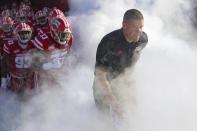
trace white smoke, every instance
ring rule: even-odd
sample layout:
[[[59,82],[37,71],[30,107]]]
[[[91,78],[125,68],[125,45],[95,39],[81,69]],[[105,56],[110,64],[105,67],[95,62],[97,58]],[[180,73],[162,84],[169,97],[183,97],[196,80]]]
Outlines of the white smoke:
[[[94,75],[94,68],[96,52],[97,47],[102,37],[106,34],[121,27],[122,18],[125,11],[131,8],[137,8],[144,14],[145,20],[145,24],[144,31],[148,34],[149,40],[147,47],[143,51],[140,59],[136,65],[132,77],[135,80],[137,103],[135,111],[128,115],[127,123],[131,126],[124,130],[143,131],[183,131],[187,130],[192,131],[196,131],[197,111],[196,97],[197,60],[195,31],[192,27],[191,19],[193,8],[192,2],[180,0],[175,1],[167,0],[149,0],[145,2],[142,0],[77,0],[70,0],[70,19],[73,29],[74,41],[69,61],[72,65],[66,65],[67,71],[59,79],[61,89],[46,87],[42,93],[35,96],[30,100],[26,102],[20,103],[15,95],[11,93],[5,93],[1,92],[0,99],[1,104],[0,109],[0,130],[4,131],[52,131],[56,130],[61,131],[85,131],[90,130],[94,131],[107,130],[113,130],[106,126],[110,123],[106,123],[98,116],[94,102],[92,92],[92,86]]]

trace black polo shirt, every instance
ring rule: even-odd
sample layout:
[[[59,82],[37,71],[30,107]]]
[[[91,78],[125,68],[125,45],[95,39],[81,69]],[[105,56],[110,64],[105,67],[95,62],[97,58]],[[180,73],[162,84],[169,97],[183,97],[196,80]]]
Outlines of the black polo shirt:
[[[97,49],[96,60],[96,64],[95,66],[100,68],[104,71],[109,73],[113,78],[117,76],[121,73],[124,72],[125,68],[129,67],[134,63],[134,59],[135,53],[139,53],[146,45],[148,41],[148,38],[145,32],[143,32],[139,40],[140,41],[130,43],[126,41],[125,36],[124,38],[122,29],[120,29],[112,32],[103,37],[103,38],[99,44]]]

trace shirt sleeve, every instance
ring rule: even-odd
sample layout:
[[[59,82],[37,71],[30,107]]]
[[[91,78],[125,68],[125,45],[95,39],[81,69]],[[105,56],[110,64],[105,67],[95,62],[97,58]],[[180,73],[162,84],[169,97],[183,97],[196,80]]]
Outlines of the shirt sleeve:
[[[44,50],[44,46],[42,42],[40,41],[38,36],[36,36],[34,40],[31,40],[32,43],[34,47],[40,50]]]
[[[108,55],[109,53],[111,48],[110,45],[111,41],[105,37],[104,37],[99,44],[97,49],[96,58],[96,68],[99,68],[106,72],[109,70],[110,66],[110,60],[108,56],[110,55]]]
[[[10,48],[8,44],[9,43],[5,43],[3,47],[3,52],[7,53],[8,54],[12,53],[10,52]]]

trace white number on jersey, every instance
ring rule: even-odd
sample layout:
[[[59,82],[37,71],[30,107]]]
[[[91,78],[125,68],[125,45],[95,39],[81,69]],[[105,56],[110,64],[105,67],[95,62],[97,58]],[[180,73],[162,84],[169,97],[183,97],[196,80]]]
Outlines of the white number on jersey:
[[[40,37],[44,40],[48,38],[49,37],[45,34],[40,34]]]
[[[14,44],[14,41],[13,40],[9,40],[8,43],[8,45],[10,45]]]
[[[43,69],[47,70],[48,69],[54,68],[58,69],[56,68],[61,68],[62,64],[63,66],[64,59],[67,53],[67,51],[63,51],[65,52],[60,52],[62,53],[58,52],[51,55],[51,62],[46,63],[43,65]]]
[[[19,69],[24,68],[29,68],[31,66],[32,58],[31,56],[26,54],[27,55],[17,55],[15,58],[16,68],[21,68]]]

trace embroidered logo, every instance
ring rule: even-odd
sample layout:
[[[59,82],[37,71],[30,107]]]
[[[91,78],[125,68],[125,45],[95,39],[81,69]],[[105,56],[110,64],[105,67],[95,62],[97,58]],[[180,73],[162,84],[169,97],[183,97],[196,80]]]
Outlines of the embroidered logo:
[[[118,50],[118,55],[121,55],[122,54],[122,50]]]

